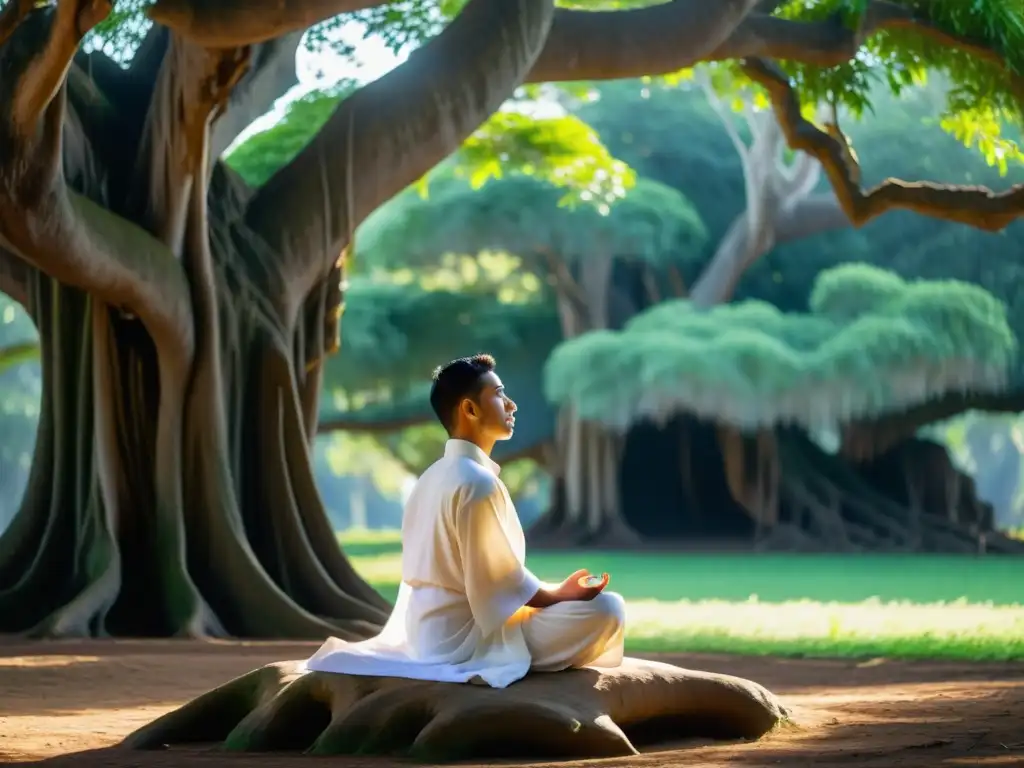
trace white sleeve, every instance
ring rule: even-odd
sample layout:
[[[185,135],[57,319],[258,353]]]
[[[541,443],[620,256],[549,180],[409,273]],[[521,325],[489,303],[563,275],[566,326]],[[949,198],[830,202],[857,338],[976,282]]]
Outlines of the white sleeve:
[[[456,515],[456,532],[463,570],[466,593],[474,619],[485,635],[495,632],[536,594],[542,584],[525,566],[517,556],[516,552],[501,521],[501,515],[505,502],[499,488],[495,487],[486,492],[470,491]]]

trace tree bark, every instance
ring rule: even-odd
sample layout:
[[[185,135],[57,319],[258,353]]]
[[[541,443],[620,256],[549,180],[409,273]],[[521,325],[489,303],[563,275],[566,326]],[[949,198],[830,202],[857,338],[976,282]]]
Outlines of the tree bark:
[[[254,52],[251,66],[233,90],[225,111],[214,123],[210,140],[210,158],[215,161],[249,125],[270,110],[278,99],[299,82],[295,70],[295,56],[303,36],[303,32],[294,32],[272,40],[262,45]]]
[[[767,90],[777,117],[790,147],[807,153],[821,162],[838,200],[853,225],[859,227],[890,210],[908,210],[922,215],[963,224],[986,231],[1000,231],[1024,215],[1024,184],[1017,184],[1002,192],[995,192],[985,187],[945,185],[928,182],[908,182],[891,178],[866,191],[861,188],[859,166],[845,136],[833,125],[833,131],[822,130],[803,116],[799,98],[785,72],[773,62],[755,57],[745,61],[744,71]],[[1019,91],[1024,96],[1024,85]]]
[[[673,0],[658,5],[627,11],[598,12],[558,10],[546,46],[527,77],[528,82],[558,82],[597,79],[615,79],[666,74],[703,62],[759,57],[792,61],[827,68],[848,62],[872,35],[891,30],[910,30],[939,46],[954,49],[987,62],[1005,66],[1007,55],[997,43],[962,36],[929,16],[928,6],[915,6],[883,0],[867,0],[858,24],[852,25],[842,10],[812,22],[773,17],[776,3],[734,1],[709,4],[699,0]],[[1024,77],[1008,69],[1005,73],[1013,90],[1024,93]]]
[[[994,529],[991,509],[974,497],[973,484],[953,467],[942,447],[910,439],[870,464],[853,465],[840,456],[826,454],[801,433],[781,430],[777,435],[780,476],[779,490],[780,512],[778,523],[764,534],[758,543],[760,549],[798,549],[818,551],[868,551],[974,553],[1024,553],[1024,543],[1007,538]]]
[[[188,390],[174,375],[162,374],[160,354],[140,322],[35,272],[33,310],[43,347],[43,396],[37,449],[23,506],[0,542],[0,629],[57,637],[102,634],[285,637],[322,637],[326,632],[352,638],[367,635],[386,618],[387,605],[352,571],[336,544],[313,484],[306,432],[299,412],[296,384],[282,350],[273,343],[275,321],[261,311],[259,298],[241,291],[230,275],[244,263],[244,254],[229,251],[216,254],[214,310],[224,324],[197,316],[197,365]]]
[[[306,296],[347,244],[359,223],[382,203],[419,178],[452,152],[515,92],[543,46],[554,13],[552,0],[471,0],[450,25],[395,70],[342,101],[320,132],[290,163],[278,171],[255,194],[245,210],[246,225],[274,252],[285,253],[302,268],[296,268],[287,288],[291,302]]]
[[[336,348],[345,263],[330,243],[311,254],[252,226],[244,214],[254,193],[210,155],[219,148],[215,125],[235,108],[253,102],[261,77],[275,81],[275,46],[207,49],[176,33],[150,36],[142,58],[128,73],[91,80],[74,61],[82,36],[110,10],[102,0],[62,0],[55,6],[7,9],[2,18],[0,101],[0,284],[28,307],[40,331],[44,393],[36,454],[22,507],[0,539],[0,629],[44,636],[141,635],[362,638],[375,632],[387,617],[388,604],[355,573],[336,542],[314,482],[309,444],[315,434],[319,372],[324,356]],[[355,106],[376,132],[358,134],[358,187],[347,186],[343,232],[449,152],[509,94],[543,41],[551,15],[550,0],[495,4],[473,0],[456,31]],[[472,36],[472,49],[500,57],[499,74],[481,78],[485,66],[449,73],[447,46]],[[389,154],[414,123],[440,136],[395,158]],[[450,80],[447,101],[431,91],[430,56]],[[131,100],[118,87],[140,92],[138,77],[151,78],[143,108],[119,108]],[[274,224],[292,232],[288,220],[275,215]]]
[[[256,0],[157,0],[147,12],[151,20],[196,43],[211,48],[231,48],[265,42],[292,32],[303,31],[309,27],[339,14],[361,10],[384,4],[381,0]]]
[[[532,544],[547,546],[611,544],[617,546],[627,546],[639,543],[639,538],[622,516],[619,482],[619,438],[598,424],[581,421],[571,408],[565,408],[558,416],[552,465],[554,481],[549,509],[531,527],[528,534]],[[547,253],[551,276],[557,287],[556,291],[563,338],[570,339],[590,330],[609,327],[608,307],[614,258],[610,255],[590,254],[576,269],[577,275],[555,254]]]
[[[816,159],[800,152],[792,162],[787,162],[783,156],[784,138],[775,116],[769,112],[755,112],[747,102],[743,113],[752,138],[748,146],[732,124],[733,114],[721,101],[709,82],[703,81],[703,86],[709,102],[718,114],[740,157],[745,185],[746,209],[734,220],[711,260],[692,287],[690,298],[699,307],[707,308],[730,300],[743,275],[758,260],[785,242],[847,226],[851,223],[833,194],[812,195],[819,179],[821,167]]]

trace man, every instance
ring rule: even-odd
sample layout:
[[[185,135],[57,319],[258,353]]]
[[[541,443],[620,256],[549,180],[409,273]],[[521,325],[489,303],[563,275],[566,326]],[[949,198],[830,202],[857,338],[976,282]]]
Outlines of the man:
[[[516,406],[506,393],[489,354],[455,360],[436,370],[429,401],[449,436],[443,457],[428,468],[416,484],[405,507],[402,528],[402,583],[393,613],[380,636],[354,644],[331,638],[307,661],[309,670],[400,677],[448,682],[480,682],[502,689],[531,671],[553,671],[582,666],[614,667],[622,663],[625,607],[620,595],[604,591],[609,576],[605,573],[594,586],[580,584],[587,571],[576,571],[559,585],[541,583],[525,566],[525,537],[507,489],[498,477],[500,467],[489,458],[496,441],[509,439],[514,431]]]

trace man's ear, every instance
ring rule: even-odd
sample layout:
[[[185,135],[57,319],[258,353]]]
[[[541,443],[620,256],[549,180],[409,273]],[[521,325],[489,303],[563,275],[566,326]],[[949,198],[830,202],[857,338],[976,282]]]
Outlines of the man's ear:
[[[464,398],[460,404],[460,408],[467,417],[471,419],[475,419],[478,418],[479,412],[478,406],[469,398]]]

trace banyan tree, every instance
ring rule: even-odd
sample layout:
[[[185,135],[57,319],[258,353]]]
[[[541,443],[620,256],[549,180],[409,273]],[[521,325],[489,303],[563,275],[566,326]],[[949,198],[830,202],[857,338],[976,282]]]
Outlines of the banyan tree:
[[[865,425],[947,398],[996,396],[1005,390],[1018,360],[1018,341],[1007,323],[1005,305],[978,286],[958,281],[905,281],[890,272],[855,262],[819,274],[807,313],[786,313],[764,302],[750,300],[703,310],[688,300],[666,301],[634,318],[622,330],[591,332],[556,347],[545,368],[547,396],[584,419],[645,442],[657,427],[657,447],[644,450],[648,468],[628,488],[634,527],[652,533],[669,528],[753,534],[761,546],[829,550],[1021,551],[1021,545],[994,532],[990,507],[976,500],[971,483],[951,465],[943,447],[922,442],[902,458],[917,463],[897,470],[906,487],[895,487],[869,463],[893,446],[859,444]]]
[[[474,0],[383,7],[379,0],[7,0],[0,11],[0,290],[25,306],[39,332],[43,391],[33,467],[20,511],[0,539],[0,629],[53,636],[116,633],[138,635],[363,636],[378,629],[389,607],[352,569],[333,537],[312,477],[309,452],[324,359],[337,342],[345,260],[354,232],[370,213],[444,160],[524,83],[609,79],[667,73],[707,60],[742,61],[749,76],[766,83],[789,145],[817,156],[854,225],[895,207],[998,229],[1019,216],[1021,194],[890,184],[866,193],[855,182],[841,140],[801,118],[800,98],[820,99],[822,90],[858,93],[858,50],[875,56],[892,71],[942,67],[961,85],[951,106],[956,114],[1016,113],[1021,12],[1017,1],[865,2],[848,14],[844,5],[735,0],[613,4],[578,2],[556,11],[553,0]],[[416,30],[437,33],[397,69],[342,100],[314,138],[261,185],[252,188],[219,159],[240,131],[295,83],[293,59],[302,31],[351,11],[400,41]]]

